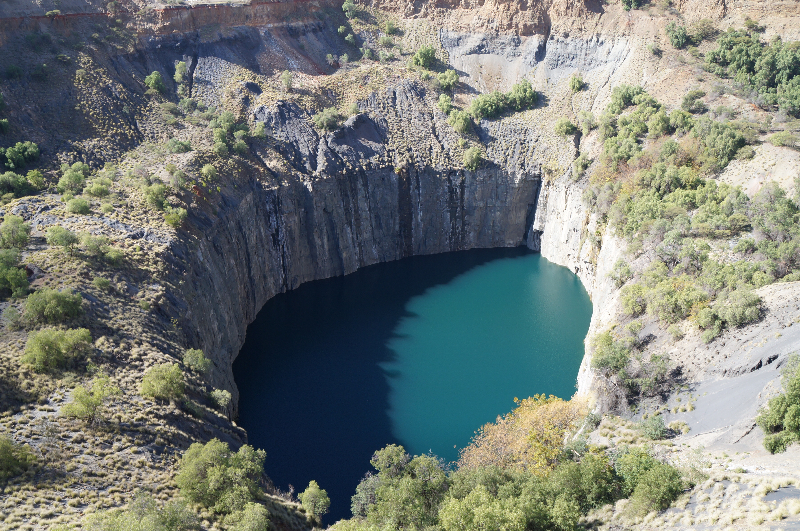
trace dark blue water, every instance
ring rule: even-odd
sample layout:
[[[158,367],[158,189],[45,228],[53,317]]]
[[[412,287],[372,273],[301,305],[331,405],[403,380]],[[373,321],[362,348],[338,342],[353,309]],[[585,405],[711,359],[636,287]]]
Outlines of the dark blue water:
[[[400,443],[413,454],[431,452],[453,461],[477,428],[515,407],[512,399],[542,393],[572,396],[591,314],[590,300],[575,274],[523,248],[466,251],[404,260],[364,268],[348,276],[304,284],[292,292],[276,296],[267,303],[248,330],[246,342],[233,367],[240,393],[239,422],[248,432],[250,443],[267,451],[265,469],[277,486],[285,491],[291,483],[299,493],[313,478],[330,493],[332,504],[326,522],[349,517],[350,498],[360,478],[368,471],[371,453],[389,443]]]

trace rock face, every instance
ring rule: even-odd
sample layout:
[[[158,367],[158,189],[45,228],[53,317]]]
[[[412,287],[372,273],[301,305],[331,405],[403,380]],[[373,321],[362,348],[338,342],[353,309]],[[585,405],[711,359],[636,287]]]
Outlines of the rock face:
[[[488,162],[476,172],[452,169],[454,165],[429,163],[397,154],[394,130],[415,131],[427,122],[425,143],[417,144],[416,154],[434,151],[437,144],[450,141],[446,135],[431,134],[430,124],[436,123],[421,87],[408,82],[368,101],[368,111],[350,119],[339,131],[321,135],[308,125],[308,116],[297,106],[284,103],[255,109],[255,117],[266,124],[278,141],[276,147],[296,171],[281,175],[282,181],[268,184],[251,177],[246,185],[224,194],[220,202],[224,207],[213,220],[194,219],[204,236],[195,243],[174,242],[173,253],[190,265],[185,275],[184,308],[189,340],[211,354],[218,369],[215,384],[236,391],[230,367],[245,338],[246,327],[269,298],[307,281],[350,273],[363,266],[411,256],[485,247],[519,246],[527,242],[541,179],[535,171],[510,171]]]

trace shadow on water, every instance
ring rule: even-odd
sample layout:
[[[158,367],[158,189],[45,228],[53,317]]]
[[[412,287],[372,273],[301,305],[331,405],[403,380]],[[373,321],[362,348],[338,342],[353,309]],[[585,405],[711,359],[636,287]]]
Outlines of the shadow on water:
[[[248,329],[246,341],[232,369],[240,392],[239,424],[248,431],[250,444],[267,451],[266,472],[282,491],[291,484],[300,493],[312,478],[329,492],[332,502],[328,522],[349,517],[350,499],[360,478],[370,469],[369,461],[374,451],[390,443],[400,443],[394,438],[388,410],[390,390],[382,364],[394,362],[394,353],[387,347],[401,318],[414,317],[404,309],[410,299],[489,261],[531,254],[526,248],[475,250],[411,258],[364,268],[350,275],[308,283],[268,301]]]

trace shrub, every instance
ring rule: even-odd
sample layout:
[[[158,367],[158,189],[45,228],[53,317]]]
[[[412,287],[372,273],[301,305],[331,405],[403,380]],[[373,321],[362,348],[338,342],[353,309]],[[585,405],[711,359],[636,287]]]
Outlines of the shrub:
[[[572,169],[572,179],[577,180],[581,178],[588,167],[590,166],[591,162],[585,153],[581,153],[573,162]]]
[[[188,214],[185,208],[179,207],[175,207],[165,206],[165,222],[172,227],[176,229],[180,228],[185,222],[187,218]]]
[[[437,75],[437,79],[442,89],[447,90],[452,90],[459,81],[459,77],[455,70],[449,69],[444,72]]]
[[[175,66],[175,73],[173,78],[176,83],[183,83],[188,71],[187,65],[185,61],[178,61]]]
[[[522,81],[513,85],[511,90],[506,96],[507,104],[516,111],[522,111],[534,107],[538,102],[539,96],[527,79],[523,79]]]
[[[43,323],[59,323],[77,317],[82,314],[81,304],[82,300],[81,295],[70,290],[59,291],[48,288],[42,288],[27,297],[24,314],[27,322],[32,324]]]
[[[455,109],[450,112],[447,122],[451,125],[456,132],[462,135],[468,133],[471,128],[472,120],[470,116],[467,112]]]
[[[86,215],[91,213],[90,203],[86,199],[80,198],[73,198],[68,201],[66,205],[66,210],[71,213]]]
[[[797,145],[799,138],[795,135],[788,131],[784,131],[773,134],[769,137],[768,141],[775,146],[788,147],[794,147]]]
[[[577,133],[578,129],[569,119],[565,118],[560,118],[556,123],[554,129],[557,134],[564,136],[571,136]]]
[[[184,153],[192,151],[192,149],[190,141],[182,141],[172,138],[166,142],[165,146],[168,151],[172,153]]]
[[[102,257],[108,252],[109,248],[108,246],[109,242],[108,238],[102,235],[96,236],[89,233],[83,233],[81,236],[81,243],[85,254],[91,257],[96,258]]]
[[[707,94],[701,90],[690,90],[683,98],[681,105],[682,110],[693,114],[704,113],[707,109],[706,105],[699,99]]]
[[[470,115],[479,120],[483,118],[493,118],[498,116],[505,111],[508,101],[505,95],[499,91],[495,91],[487,94],[481,94],[473,98],[468,109]]]
[[[36,372],[46,372],[66,367],[81,359],[90,352],[92,339],[89,330],[82,328],[78,329],[62,330],[47,328],[36,332],[32,332],[28,338],[22,362],[33,367]]]
[[[212,361],[205,356],[202,350],[198,349],[188,349],[183,356],[183,362],[192,371],[203,375],[207,374],[213,365]]]
[[[282,84],[287,92],[291,92],[292,88],[293,80],[293,76],[291,72],[285,69],[281,74],[280,79]]]
[[[610,331],[606,331],[593,337],[589,345],[594,349],[592,357],[591,364],[592,368],[598,370],[606,375],[618,374],[626,368],[630,359],[630,349],[624,342],[615,340]]]
[[[348,18],[352,18],[356,14],[357,8],[353,1],[354,0],[345,0],[342,6],[342,8]]]
[[[36,143],[28,141],[18,142],[14,145],[4,150],[2,158],[7,169],[14,170],[22,169],[23,167],[39,158],[40,151]]]
[[[150,368],[145,373],[141,382],[140,391],[142,396],[165,400],[178,401],[183,397],[185,386],[183,373],[178,365],[174,363],[165,363]]]
[[[118,387],[112,385],[108,376],[99,376],[93,380],[91,386],[84,387],[79,385],[74,389],[72,401],[64,406],[62,410],[63,415],[69,417],[84,420],[87,424],[92,425],[98,422],[102,421],[102,416],[105,405],[109,398],[121,394],[121,392]]]
[[[411,57],[410,61],[411,65],[426,68],[431,67],[436,59],[435,49],[431,46],[423,46]]]
[[[759,410],[756,422],[765,433],[764,446],[771,453],[777,453],[785,451],[786,447],[794,442],[800,440],[800,358],[795,355],[790,357],[783,371],[782,383],[783,393],[769,400],[767,407]]]
[[[265,507],[257,503],[248,502],[243,509],[235,512],[224,519],[228,529],[232,531],[269,531],[272,527],[269,520],[269,513]]]
[[[336,108],[330,107],[313,116],[313,121],[317,128],[327,131],[332,131],[338,128],[343,118]]]
[[[219,157],[224,158],[229,155],[229,150],[228,145],[224,142],[215,142],[212,148],[212,152]]]
[[[356,45],[356,41],[354,35],[351,33],[345,37],[345,41],[351,45],[354,46]]]
[[[662,415],[652,415],[640,423],[640,428],[644,436],[652,440],[660,440],[665,438],[667,434],[667,430]]]
[[[198,531],[202,529],[198,518],[183,500],[172,501],[160,506],[152,495],[139,490],[130,505],[124,509],[113,509],[97,512],[88,516],[84,522],[84,528],[88,531]]]
[[[575,93],[582,91],[584,89],[585,83],[580,75],[576,74],[571,77],[569,83],[569,87],[572,92]]]
[[[11,439],[4,435],[0,435],[0,481],[5,481],[21,474],[30,468],[36,461],[34,453],[28,445],[21,445],[16,443]]]
[[[88,165],[80,162],[76,162],[72,166],[65,164],[61,166],[62,175],[57,185],[57,189],[61,194],[68,192],[76,193],[84,188],[85,180],[91,171]]]
[[[111,284],[109,280],[103,277],[98,277],[93,278],[92,282],[93,286],[100,290],[107,291],[110,289]]]
[[[395,22],[391,20],[387,20],[384,26],[384,30],[387,35],[393,35],[397,33],[398,32],[398,28]]]
[[[452,99],[449,95],[441,94],[438,100],[437,105],[441,112],[442,112],[446,115],[449,114],[452,108]]]
[[[144,82],[147,87],[160,93],[165,92],[166,88],[164,84],[163,78],[159,72],[155,71],[146,77]]]
[[[330,504],[330,500],[326,491],[320,488],[316,481],[312,480],[307,487],[298,497],[306,511],[314,517],[319,518],[328,512]]]
[[[201,168],[201,174],[204,179],[208,181],[214,181],[217,177],[217,171],[214,165],[206,164]]]
[[[231,402],[232,398],[231,393],[226,390],[216,389],[211,391],[210,396],[211,399],[215,405],[222,409],[226,409]]]
[[[263,464],[267,454],[262,450],[255,450],[252,446],[244,445],[235,453],[230,450],[227,443],[222,442],[215,438],[205,444],[194,442],[184,454],[178,465],[178,472],[174,479],[184,497],[191,501],[202,505],[217,513],[230,513],[243,510],[259,493],[258,483],[263,473]]]
[[[163,210],[166,197],[166,186],[162,183],[159,182],[146,187],[144,191],[146,201],[149,206],[158,210]]]
[[[23,248],[27,246],[29,239],[30,229],[30,225],[26,224],[21,217],[11,214],[7,214],[0,226],[0,247],[7,248]]]
[[[21,175],[11,172],[6,172],[0,175],[0,195],[12,194],[12,197],[21,197],[29,194],[33,189],[28,180]]]
[[[666,26],[665,30],[671,44],[674,48],[679,49],[683,48],[689,41],[689,37],[685,27],[677,24],[675,22],[671,22]]]
[[[622,0],[622,3],[624,10],[629,11],[632,9],[636,9],[640,8],[643,2],[643,0]]]
[[[616,287],[620,287],[633,277],[633,272],[628,263],[628,262],[623,259],[619,259],[614,265],[611,272],[609,273],[609,277],[613,280]]]
[[[478,147],[474,146],[469,148],[464,152],[463,157],[463,161],[465,168],[471,171],[476,171],[483,159],[483,151]]]
[[[101,198],[109,195],[110,191],[109,188],[110,182],[106,179],[98,178],[91,182],[84,188],[83,193],[89,195],[93,197]]]
[[[0,291],[6,294],[10,293],[13,297],[21,297],[26,293],[28,285],[27,276],[24,270],[18,267],[20,255],[19,251],[15,249],[0,249]]]
[[[631,497],[631,508],[636,514],[644,515],[654,511],[662,511],[666,509],[676,500],[683,490],[683,481],[678,470],[668,464],[658,463],[642,475]]]

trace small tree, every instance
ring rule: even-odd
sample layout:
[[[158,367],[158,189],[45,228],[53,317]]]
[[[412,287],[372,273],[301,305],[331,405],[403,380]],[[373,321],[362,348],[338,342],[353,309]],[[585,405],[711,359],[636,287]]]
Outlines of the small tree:
[[[112,384],[108,376],[103,375],[95,378],[90,386],[77,386],[73,393],[73,400],[62,408],[62,415],[69,417],[84,420],[88,425],[92,425],[101,421],[104,408],[108,399],[121,394],[120,389]]]
[[[166,90],[163,79],[162,75],[157,71],[155,71],[146,77],[144,81],[145,85],[149,87],[149,89],[162,93]]]
[[[466,134],[470,130],[472,123],[472,119],[467,112],[459,110],[452,110],[447,120],[454,130],[460,134]]]
[[[95,258],[103,257],[109,250],[109,241],[107,237],[100,235],[96,236],[89,233],[83,233],[81,236],[81,244],[86,255]]]
[[[284,70],[280,76],[281,82],[287,92],[291,92],[292,88],[293,80],[293,75],[289,70]]]
[[[452,108],[452,99],[449,95],[445,94],[440,94],[437,104],[438,108],[445,114],[449,114]]]
[[[411,66],[418,66],[424,68],[428,68],[433,65],[436,58],[435,49],[431,46],[423,46],[414,54],[410,60]]]
[[[205,444],[193,443],[180,460],[175,481],[184,497],[193,502],[198,503],[218,513],[230,513],[243,510],[259,493],[258,483],[263,473],[263,464],[267,454],[262,450],[255,450],[252,446],[244,445],[236,452],[232,452],[227,444],[215,438]]]
[[[580,75],[576,74],[571,77],[569,84],[570,90],[574,93],[580,92],[584,89],[585,83]]]
[[[71,213],[81,214],[85,215],[91,213],[90,203],[86,199],[80,198],[73,198],[68,201],[66,205],[66,210]]]
[[[223,410],[225,410],[231,402],[232,396],[230,392],[226,390],[215,389],[210,393],[210,397],[214,403],[216,405]]]
[[[670,42],[674,48],[679,49],[683,48],[689,41],[688,33],[685,27],[678,25],[674,22],[670,22],[666,27],[665,30]]]
[[[29,445],[21,445],[16,443],[11,439],[4,435],[0,435],[0,481],[5,481],[22,473],[35,463],[35,456]]]
[[[79,241],[79,237],[69,230],[59,225],[49,227],[47,230],[46,239],[48,245],[58,246],[69,250],[69,255],[73,254],[74,247]]]
[[[463,161],[465,168],[471,171],[475,171],[479,166],[483,158],[483,151],[478,147],[474,146],[465,150],[463,157]]]
[[[203,375],[207,374],[212,366],[212,361],[205,356],[202,350],[198,349],[188,349],[183,356],[183,362],[189,369]]]
[[[299,498],[303,506],[309,514],[318,519],[329,511],[330,504],[330,500],[326,491],[320,488],[317,482],[312,479],[305,491],[300,494]]]
[[[459,81],[459,77],[455,70],[449,69],[444,72],[437,75],[437,79],[442,89],[447,90],[452,90]]]
[[[575,134],[578,130],[576,126],[567,118],[560,118],[556,123],[554,129],[557,134],[564,136],[571,136]]]
[[[353,0],[345,0],[342,6],[343,11],[344,11],[347,18],[351,18],[356,15],[357,8]]]
[[[84,328],[68,330],[60,330],[48,328],[31,333],[26,344],[25,354],[22,358],[22,362],[32,366],[36,372],[45,372],[66,367],[71,363],[85,356],[90,351],[92,338],[90,332]]]
[[[49,288],[42,288],[27,297],[24,314],[27,322],[32,324],[41,323],[47,323],[56,324],[79,316],[83,312],[81,305],[82,299],[81,295],[70,290],[63,290],[59,291]]]
[[[184,395],[185,385],[183,373],[178,365],[174,363],[166,363],[149,368],[145,373],[140,388],[142,396],[165,400],[176,401],[180,400]]]
[[[175,70],[174,79],[176,83],[183,83],[188,70],[186,62],[180,61],[175,65]]]
[[[206,180],[211,181],[215,180],[217,177],[217,172],[216,167],[210,164],[207,164],[202,167],[201,172],[202,177]]]
[[[225,523],[231,531],[269,531],[271,528],[269,517],[269,513],[265,507],[258,503],[249,502],[245,505],[244,509],[235,512],[225,519]]]
[[[180,228],[184,223],[188,215],[187,210],[181,207],[175,207],[165,206],[165,222],[172,227],[176,229]]]
[[[27,246],[31,229],[29,225],[25,223],[21,217],[11,214],[6,215],[2,224],[0,224],[0,246],[7,248],[23,248]]]
[[[313,116],[313,121],[317,128],[327,131],[332,131],[338,128],[340,123],[343,118],[336,108],[330,107]]]

